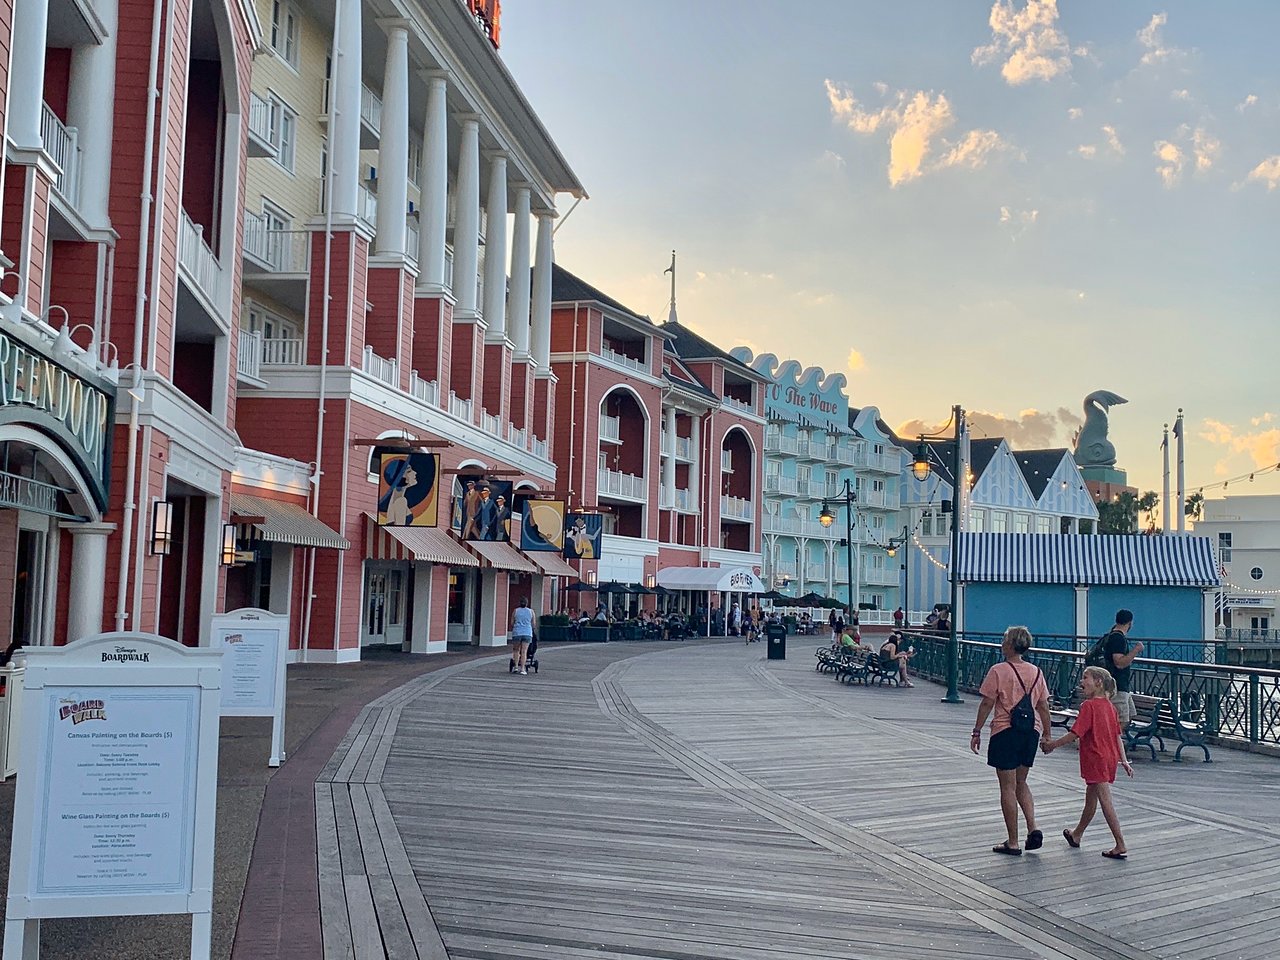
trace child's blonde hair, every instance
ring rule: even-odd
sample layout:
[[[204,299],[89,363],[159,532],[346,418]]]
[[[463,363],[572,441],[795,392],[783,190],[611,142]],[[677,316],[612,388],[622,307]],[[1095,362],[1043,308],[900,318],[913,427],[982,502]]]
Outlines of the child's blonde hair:
[[[1116,692],[1116,685],[1114,677],[1104,668],[1099,666],[1087,666],[1084,671],[1084,675],[1091,677],[1094,681],[1100,685],[1108,697],[1113,696]]]

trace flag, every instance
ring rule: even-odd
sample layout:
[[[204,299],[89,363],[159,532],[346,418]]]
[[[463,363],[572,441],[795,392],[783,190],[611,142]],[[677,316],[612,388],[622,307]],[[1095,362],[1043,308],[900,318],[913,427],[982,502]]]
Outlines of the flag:
[[[1181,439],[1182,435],[1182,428],[1183,420],[1181,415],[1175,420],[1175,422],[1172,431],[1174,437]]]
[[[1167,450],[1168,446],[1168,436],[1167,431],[1163,437],[1160,449]]]

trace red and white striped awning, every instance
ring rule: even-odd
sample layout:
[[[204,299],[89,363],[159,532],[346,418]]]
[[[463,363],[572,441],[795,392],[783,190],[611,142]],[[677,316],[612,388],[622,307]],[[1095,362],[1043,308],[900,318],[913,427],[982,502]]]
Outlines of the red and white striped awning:
[[[524,555],[507,543],[500,541],[477,541],[467,540],[462,543],[485,561],[487,566],[503,570],[526,573],[541,573],[540,569]]]
[[[571,577],[577,579],[579,575],[577,571],[562,558],[559,554],[547,551],[530,551],[525,554],[534,564],[538,566],[544,575],[560,577]]]
[[[366,512],[365,557],[374,560],[411,560],[451,566],[479,567],[478,559],[449,534],[437,528],[401,526],[379,526],[373,514]]]

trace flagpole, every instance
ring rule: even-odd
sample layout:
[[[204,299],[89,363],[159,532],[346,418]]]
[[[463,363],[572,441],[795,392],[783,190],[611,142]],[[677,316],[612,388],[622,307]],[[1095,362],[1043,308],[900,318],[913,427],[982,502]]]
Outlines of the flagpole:
[[[1170,471],[1169,446],[1169,426],[1166,422],[1164,426],[1164,435],[1162,445],[1163,456],[1162,527],[1163,533],[1169,534],[1171,530]]]
[[[664,273],[671,273],[671,293],[670,297],[668,322],[677,322],[676,299],[676,252],[673,248],[671,256],[671,265]]]
[[[1177,441],[1177,532],[1181,534],[1185,533],[1185,467],[1184,444],[1184,420],[1182,408],[1179,408],[1174,431]]]

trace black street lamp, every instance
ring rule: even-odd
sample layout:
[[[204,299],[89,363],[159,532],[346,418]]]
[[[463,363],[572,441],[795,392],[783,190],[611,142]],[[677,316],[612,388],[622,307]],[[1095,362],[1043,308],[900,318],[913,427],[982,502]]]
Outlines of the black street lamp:
[[[950,627],[947,651],[947,693],[941,702],[960,705],[964,702],[958,692],[958,655],[957,614],[958,592],[957,564],[959,535],[959,506],[961,494],[961,484],[967,483],[967,477],[961,477],[961,441],[965,420],[965,412],[959,404],[952,407],[952,421],[954,425],[952,475],[953,480],[950,546],[950,575],[951,597],[949,621]],[[933,435],[920,434],[911,472],[917,481],[926,481],[932,469],[925,439],[950,439],[943,434]]]
[[[858,599],[855,595],[855,582],[853,576],[853,532],[857,495],[856,490],[847,477],[843,480],[843,491],[839,495],[845,503],[847,523],[847,536],[845,543],[847,550],[847,566],[849,589],[849,622],[852,622],[853,612],[857,610]],[[829,504],[825,498],[818,519],[824,528],[829,528],[835,520],[835,514]]]

